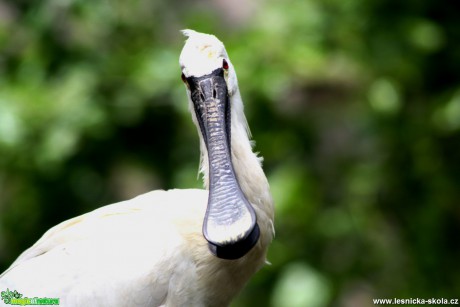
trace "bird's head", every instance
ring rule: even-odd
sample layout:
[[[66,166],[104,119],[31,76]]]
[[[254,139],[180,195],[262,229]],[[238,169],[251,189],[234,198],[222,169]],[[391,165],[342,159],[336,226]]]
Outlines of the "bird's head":
[[[199,130],[202,147],[203,161],[208,183],[209,191],[208,205],[203,224],[203,235],[209,243],[210,250],[220,258],[235,259],[245,255],[255,244],[259,237],[259,229],[257,225],[255,211],[242,191],[237,179],[232,161],[231,133],[238,133],[236,139],[242,135],[247,138],[246,132],[240,134],[237,128],[246,125],[242,104],[238,89],[236,74],[222,42],[212,35],[205,34],[190,30],[182,31],[188,38],[180,56],[180,64],[182,72],[182,80],[186,86],[193,119]]]
[[[231,96],[237,92],[238,87],[236,74],[223,43],[213,35],[201,33],[191,30],[183,30],[182,33],[188,38],[182,50],[179,61],[182,71],[182,79],[186,79],[190,77],[202,77],[210,74],[217,70],[222,70],[227,85],[228,95]]]

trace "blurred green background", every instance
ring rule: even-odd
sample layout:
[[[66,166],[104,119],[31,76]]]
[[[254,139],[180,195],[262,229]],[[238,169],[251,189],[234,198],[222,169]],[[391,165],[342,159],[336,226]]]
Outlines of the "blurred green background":
[[[281,0],[234,1],[76,0],[12,1],[0,0],[0,272],[49,228],[67,218],[155,189],[202,187],[197,175],[199,155],[198,136],[189,114],[178,62],[184,39],[178,30],[188,28],[217,35],[224,43],[236,68],[248,119],[258,150],[265,159],[264,166],[276,203],[276,237],[268,253],[271,264],[256,275],[231,306],[268,306],[281,307],[314,306],[373,306],[372,298],[460,298],[460,25],[457,2],[380,0]]]

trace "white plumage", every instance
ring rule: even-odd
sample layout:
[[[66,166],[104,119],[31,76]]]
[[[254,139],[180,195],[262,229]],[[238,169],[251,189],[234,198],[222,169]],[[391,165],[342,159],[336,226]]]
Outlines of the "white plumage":
[[[23,253],[0,277],[0,292],[7,289],[19,291],[25,297],[38,297],[59,298],[61,306],[226,306],[258,269],[264,264],[267,248],[273,237],[273,206],[268,184],[257,157],[252,150],[235,72],[222,43],[214,36],[187,30],[183,32],[188,38],[179,60],[184,77],[205,75],[221,65],[223,57],[229,65],[226,75],[231,111],[231,158],[236,177],[245,197],[255,210],[261,235],[256,244],[247,254],[236,260],[221,259],[212,254],[202,233],[203,221],[208,201],[208,191],[196,189],[157,191],[147,193],[130,200],[106,206],[64,222],[52,228],[30,248]],[[199,130],[202,157],[201,166],[206,188],[208,188],[208,154],[188,89],[188,96],[193,118]]]

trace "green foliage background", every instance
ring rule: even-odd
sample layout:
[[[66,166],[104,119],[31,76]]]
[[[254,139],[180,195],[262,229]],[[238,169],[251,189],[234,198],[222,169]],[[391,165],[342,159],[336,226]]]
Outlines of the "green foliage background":
[[[191,122],[177,60],[184,41],[178,30],[188,28],[215,34],[224,42],[237,71],[247,115],[257,147],[265,159],[264,168],[269,179],[276,204],[276,236],[269,253],[271,264],[258,273],[232,306],[372,306],[372,297],[416,298],[459,298],[460,289],[460,206],[460,26],[456,2],[376,0],[278,0],[238,1],[72,0],[14,1],[0,0],[0,272],[7,268],[20,252],[35,242],[49,227],[78,214],[155,189],[201,187],[201,182],[196,179],[199,150],[197,133]]]

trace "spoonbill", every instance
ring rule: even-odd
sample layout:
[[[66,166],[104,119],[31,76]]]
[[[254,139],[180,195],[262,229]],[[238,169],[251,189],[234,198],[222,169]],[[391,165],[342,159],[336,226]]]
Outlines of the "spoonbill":
[[[0,291],[16,291],[29,298],[58,298],[61,306],[227,306],[252,276],[266,261],[266,252],[274,234],[274,210],[268,182],[261,166],[261,159],[253,152],[235,71],[222,42],[214,36],[185,29],[183,33],[187,38],[180,56],[181,78],[185,86],[191,113],[199,134],[201,154],[200,170],[203,175],[205,189],[156,190],[125,201],[109,205],[63,222],[47,231],[34,245],[22,253],[17,259],[0,277]]]

